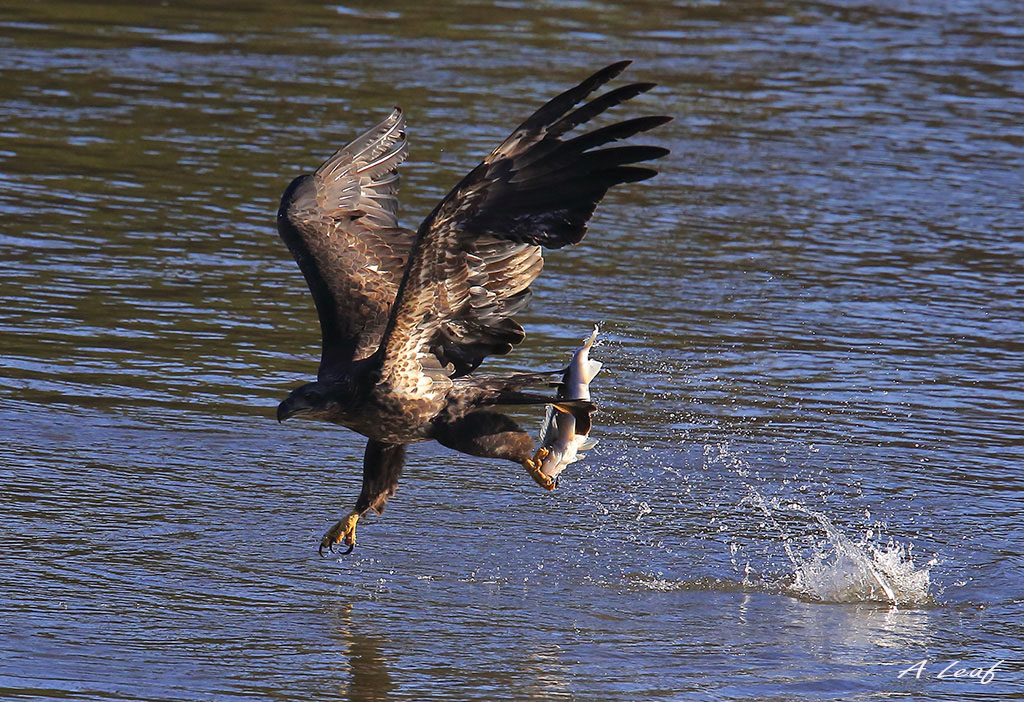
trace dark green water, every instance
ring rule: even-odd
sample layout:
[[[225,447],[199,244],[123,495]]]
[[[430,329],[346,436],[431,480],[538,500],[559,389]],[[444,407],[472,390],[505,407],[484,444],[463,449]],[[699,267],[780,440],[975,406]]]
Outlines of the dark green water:
[[[336,5],[39,3],[0,6],[0,696],[5,699],[260,700],[971,700],[1024,698],[1024,431],[1024,14],[1015,2],[979,3],[557,3]],[[320,331],[300,273],[273,229],[283,187],[399,104],[407,113],[412,156],[402,170],[403,224],[414,227],[444,193],[537,105],[608,62],[634,58],[628,77],[662,84],[621,114],[672,114],[677,119],[649,140],[672,149],[658,178],[610,194],[581,248],[551,254],[526,315],[527,343],[493,369],[560,365],[596,321],[604,324],[596,449],[566,472],[560,490],[544,495],[519,469],[416,445],[401,488],[384,515],[360,526],[358,550],[343,560],[316,557],[318,538],[358,494],[363,439],[338,427],[272,420],[278,399],[315,374]],[[975,669],[999,664],[990,683],[938,676],[949,663]],[[898,674],[925,659],[921,676]]]

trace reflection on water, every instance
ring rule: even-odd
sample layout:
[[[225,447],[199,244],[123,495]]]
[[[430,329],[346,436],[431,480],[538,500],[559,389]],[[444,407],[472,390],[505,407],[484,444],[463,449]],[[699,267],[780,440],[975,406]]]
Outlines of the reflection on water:
[[[357,634],[352,629],[351,606],[341,606],[337,614],[338,636],[349,665],[349,674],[343,687],[342,699],[352,702],[385,702],[391,698],[391,693],[394,686],[389,674],[386,653],[387,639],[379,636]]]
[[[28,699],[443,699],[720,700],[1014,697],[1021,690],[1020,531],[1023,315],[1024,37],[1015,4],[762,3],[719,4],[487,3],[356,5],[229,3],[210,8],[53,2],[8,7],[0,18],[0,427],[0,541],[0,697]],[[361,442],[350,432],[309,425],[278,427],[272,409],[288,389],[315,374],[319,335],[315,313],[298,270],[273,231],[277,199],[289,180],[399,103],[407,110],[412,155],[403,169],[402,220],[410,227],[533,107],[598,67],[625,56],[635,60],[630,76],[663,84],[638,103],[677,119],[658,139],[673,152],[659,177],[610,195],[582,248],[550,255],[525,321],[528,342],[492,369],[558,365],[593,323],[603,323],[595,449],[564,473],[559,492],[542,495],[515,470],[419,445],[389,511],[362,526],[360,548],[348,560],[319,560],[316,541],[358,493]],[[925,658],[1008,663],[984,691],[968,682],[897,679],[894,671]]]
[[[390,699],[392,683],[388,673],[386,661],[380,650],[381,641],[370,637],[359,637],[352,640],[348,653],[351,669],[351,677],[346,688],[346,699],[352,702],[373,701],[378,700],[382,701]]]

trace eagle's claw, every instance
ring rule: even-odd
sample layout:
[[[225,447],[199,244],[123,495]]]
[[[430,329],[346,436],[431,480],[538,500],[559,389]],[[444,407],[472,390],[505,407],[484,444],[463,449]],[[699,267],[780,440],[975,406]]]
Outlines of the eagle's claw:
[[[343,543],[349,547],[341,555],[348,555],[353,551],[355,543],[355,532],[356,524],[360,516],[358,512],[354,511],[338,522],[329,529],[322,538],[318,551],[320,556],[325,557],[323,552],[325,548],[334,554],[334,544]]]
[[[558,484],[557,479],[553,479],[542,473],[541,468],[544,460],[550,452],[547,448],[542,447],[537,450],[535,456],[531,459],[526,459],[522,464],[534,481],[543,488],[550,491],[554,490]]]

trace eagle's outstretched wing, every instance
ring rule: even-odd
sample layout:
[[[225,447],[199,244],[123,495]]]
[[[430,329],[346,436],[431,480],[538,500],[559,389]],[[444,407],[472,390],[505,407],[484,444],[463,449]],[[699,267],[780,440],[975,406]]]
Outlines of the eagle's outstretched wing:
[[[322,334],[322,355],[319,376],[321,380],[341,372],[351,362],[371,355],[379,346],[415,234],[397,226],[398,167],[407,155],[405,120],[398,107],[387,119],[364,133],[324,162],[314,174],[297,177],[285,192],[278,214],[278,230],[303,272],[317,307]]]
[[[630,119],[565,140],[562,136],[608,109],[655,86],[650,83],[637,83],[614,89],[576,108],[589,94],[619,74],[630,62],[624,61],[606,67],[541,107],[470,173],[438,205],[422,223],[382,343],[382,378],[393,392],[409,400],[444,394],[452,378],[472,371],[487,355],[507,353],[526,336],[513,317],[527,302],[530,285],[542,268],[541,247],[555,248],[578,243],[585,235],[587,222],[610,187],[655,176],[656,170],[634,164],[665,156],[668,150],[651,146],[598,147],[657,127],[672,118],[655,116]]]

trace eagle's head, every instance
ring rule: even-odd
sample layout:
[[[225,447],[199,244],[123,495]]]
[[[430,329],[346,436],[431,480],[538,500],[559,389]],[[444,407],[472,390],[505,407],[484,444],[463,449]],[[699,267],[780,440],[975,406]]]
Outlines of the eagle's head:
[[[277,409],[277,418],[280,423],[294,416],[303,416],[330,421],[332,417],[344,413],[351,399],[345,387],[339,385],[318,381],[300,386],[291,392],[287,398],[280,403]]]

